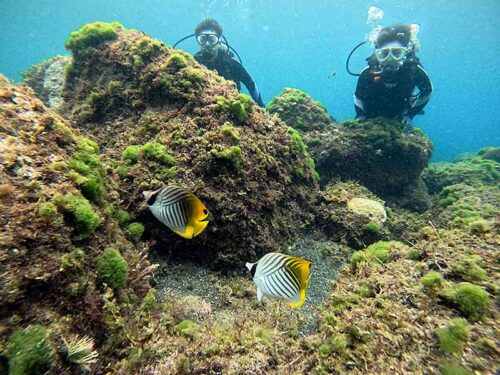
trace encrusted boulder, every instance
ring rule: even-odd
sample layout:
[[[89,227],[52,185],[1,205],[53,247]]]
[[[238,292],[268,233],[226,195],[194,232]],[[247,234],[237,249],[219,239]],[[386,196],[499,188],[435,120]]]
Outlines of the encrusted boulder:
[[[73,63],[68,69],[64,94],[66,100],[62,110],[75,126],[85,131],[102,146],[104,159],[112,169],[120,192],[121,206],[146,226],[146,238],[155,239],[159,253],[195,259],[213,266],[227,264],[241,266],[245,260],[254,260],[261,254],[278,249],[313,219],[312,207],[318,188],[314,165],[299,134],[277,118],[271,116],[252,102],[248,96],[239,94],[234,83],[225,80],[196,62],[189,54],[174,50],[138,31],[125,29],[119,24],[94,23],[86,26],[72,34],[66,45],[73,52]],[[205,232],[191,240],[182,239],[154,218],[143,202],[142,191],[155,189],[168,184],[181,185],[196,194],[211,212],[213,219]]]
[[[388,238],[389,232],[386,224],[387,216],[383,201],[364,187],[354,182],[338,182],[327,185],[320,194],[317,212],[317,223],[329,236],[333,240],[357,249],[364,247],[383,238]]]
[[[420,175],[429,162],[432,152],[432,144],[418,128],[408,132],[403,131],[401,123],[381,118],[373,119],[362,122],[348,121],[336,124],[331,123],[325,109],[306,94],[294,89],[287,89],[282,93],[274,98],[269,106],[270,111],[277,114],[284,121],[303,132],[303,138],[315,162],[317,171],[321,178],[321,185],[325,186],[331,181],[339,178],[345,181],[352,180],[357,181],[385,200],[403,207],[422,212],[431,205],[425,186],[422,182]]]
[[[322,131],[327,129],[334,123],[327,112],[327,108],[321,103],[315,100],[309,95],[297,89],[291,88],[285,88],[280,94],[271,100],[267,107],[268,113],[277,114],[288,125],[300,131],[311,131],[315,130]]]

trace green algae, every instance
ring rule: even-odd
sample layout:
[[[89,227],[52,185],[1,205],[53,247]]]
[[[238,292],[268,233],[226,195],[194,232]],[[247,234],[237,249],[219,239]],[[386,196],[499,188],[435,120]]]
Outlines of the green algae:
[[[439,370],[441,371],[441,375],[473,375],[473,372],[468,369],[464,367],[456,360],[442,360],[439,364]]]
[[[382,228],[381,227],[378,223],[371,221],[364,226],[364,228],[366,231],[378,234],[380,233]]]
[[[437,331],[437,335],[439,339],[439,344],[442,351],[446,353],[453,354],[461,353],[463,350],[467,341],[470,340],[470,334],[467,321],[462,318],[454,318],[445,328],[441,328]]]
[[[100,163],[99,154],[99,148],[95,142],[86,138],[80,138],[76,148],[75,152],[70,160],[68,165],[70,170],[68,174],[69,178],[78,185],[85,197],[95,202],[101,201],[105,190],[104,179],[104,170]]]
[[[272,99],[267,106],[267,111],[272,114],[276,114],[289,126],[300,131],[321,130],[327,128],[331,125],[332,121],[328,115],[326,106],[315,100],[309,95],[297,89],[289,88],[285,88],[280,94]]]
[[[85,25],[77,31],[72,32],[65,45],[65,47],[71,50],[76,55],[84,55],[87,49],[93,47],[97,47],[103,42],[116,39],[118,31],[123,29],[123,26],[117,22],[108,23],[104,22],[97,22]]]
[[[107,248],[104,253],[97,257],[96,262],[96,269],[99,280],[103,283],[105,283],[110,287],[114,289],[120,289],[126,285],[128,274],[128,263],[116,248]]]
[[[75,222],[77,231],[79,234],[79,238],[85,238],[92,234],[96,228],[100,225],[101,221],[100,217],[94,210],[90,202],[84,197],[78,194],[69,194],[64,196],[58,196],[54,197],[54,203],[62,208],[65,212],[69,213]]]
[[[242,155],[241,148],[238,146],[231,146],[231,147],[220,150],[213,149],[211,152],[212,154],[215,158],[223,161],[227,161],[237,166],[241,164],[242,160]]]
[[[18,329],[10,338],[8,343],[6,352],[9,358],[9,375],[40,375],[45,373],[48,369],[50,364],[54,357],[54,352],[49,344],[47,331],[45,327],[35,324],[23,329]]]
[[[117,221],[120,226],[122,226],[126,224],[130,219],[130,216],[128,212],[124,210],[116,210],[113,214],[113,216]]]
[[[70,252],[71,253],[66,254],[61,258],[60,269],[63,272],[70,270],[75,270],[83,268],[83,263],[85,256],[84,252],[81,248],[77,248]]]
[[[445,288],[442,292],[443,297],[456,305],[461,312],[470,320],[475,321],[479,319],[487,311],[489,304],[489,294],[479,286],[467,282],[463,282],[458,284],[453,284]]]
[[[130,164],[134,164],[138,161],[140,154],[140,150],[139,146],[131,145],[126,147],[126,148],[122,153],[122,159],[126,161]]]
[[[39,207],[38,212],[40,216],[48,219],[53,218],[57,213],[57,208],[53,203],[49,202],[43,202],[45,203],[41,203]]]
[[[169,165],[170,166],[175,164],[175,160],[173,156],[172,156],[167,152],[167,148],[163,145],[159,143],[155,142],[149,142],[141,146],[140,151],[141,156],[148,159],[154,160],[161,163],[165,165]]]
[[[141,311],[145,313],[150,313],[155,309],[158,304],[158,302],[155,295],[156,294],[156,290],[154,289],[150,289],[144,298],[141,305]]]
[[[227,98],[224,96],[217,96],[215,108],[223,111],[228,113],[241,124],[247,120],[252,108],[252,104],[251,100],[247,95],[243,94],[239,94],[236,99],[231,98]]]
[[[196,337],[200,332],[202,327],[198,324],[190,320],[186,319],[177,324],[174,328],[174,331],[177,335],[192,339]]]
[[[221,131],[223,135],[234,143],[238,144],[240,140],[240,136],[238,130],[230,124],[226,123],[222,126]]]
[[[481,267],[482,262],[482,258],[478,255],[471,255],[463,254],[459,256],[457,261],[451,264],[451,269],[454,274],[462,278],[464,281],[475,282],[487,281],[489,278],[487,274],[486,270]]]
[[[128,225],[127,231],[131,239],[136,242],[140,240],[143,234],[145,229],[143,224],[135,222]]]
[[[434,290],[441,289],[444,284],[444,280],[441,274],[441,273],[434,271],[430,271],[422,277],[420,281],[422,285],[426,288]]]
[[[326,358],[330,357],[334,353],[343,353],[347,347],[348,343],[347,335],[342,334],[338,334],[328,338],[325,343],[322,344],[318,349],[318,353],[320,357]]]

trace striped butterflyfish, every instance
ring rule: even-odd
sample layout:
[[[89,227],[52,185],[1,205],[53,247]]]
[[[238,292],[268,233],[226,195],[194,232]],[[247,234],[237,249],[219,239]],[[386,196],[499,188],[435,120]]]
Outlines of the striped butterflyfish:
[[[156,218],[168,227],[174,232],[184,238],[191,239],[203,232],[209,221],[209,212],[202,202],[191,192],[181,187],[175,186],[167,186],[154,191],[144,191],[143,194],[151,211]]]
[[[257,297],[260,303],[263,295],[273,298],[283,300],[292,307],[297,308],[301,307],[305,300],[306,292],[309,282],[311,261],[296,257],[278,253],[268,253],[255,263],[246,263],[246,266],[250,272],[257,287]]]

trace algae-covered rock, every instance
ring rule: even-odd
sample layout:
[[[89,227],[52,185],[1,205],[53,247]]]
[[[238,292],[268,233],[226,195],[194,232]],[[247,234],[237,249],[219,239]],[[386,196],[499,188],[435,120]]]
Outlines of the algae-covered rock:
[[[388,233],[385,223],[387,219],[387,215],[382,201],[367,189],[353,182],[337,182],[339,183],[329,185],[321,192],[317,210],[317,221],[319,225],[332,239],[346,244],[354,248],[360,248],[385,237]]]
[[[493,155],[495,148],[481,150],[478,156],[469,156],[453,163],[446,162],[434,163],[429,166],[423,173],[423,178],[428,187],[430,193],[434,194],[438,193],[446,186],[462,183],[476,187],[480,187],[484,185],[498,185],[500,178],[500,163],[492,156],[491,158],[485,157],[492,149],[491,154]]]
[[[356,215],[365,217],[379,225],[381,225],[387,220],[387,215],[383,204],[371,199],[356,197],[348,201],[348,209]]]
[[[314,100],[311,96],[297,89],[291,88],[285,88],[279,95],[273,98],[267,106],[268,113],[276,114],[288,125],[298,130],[307,132],[315,130],[322,131],[329,128],[333,123],[329,115],[325,106],[319,102]]]
[[[374,119],[363,122],[348,121],[340,123],[325,131],[311,132],[304,135],[305,142],[309,147],[311,154],[315,161],[317,170],[321,178],[322,184],[326,184],[331,180],[337,178],[344,180],[355,180],[381,197],[404,207],[421,211],[428,208],[428,197],[424,186],[420,180],[420,174],[427,165],[432,153],[432,144],[420,131],[403,132],[399,122],[382,119]],[[404,198],[411,194],[411,199]]]
[[[0,249],[0,349],[5,350],[5,343],[13,333],[7,352],[12,373],[43,373],[50,367],[56,373],[72,373],[57,344],[69,336],[69,331],[93,338],[100,342],[109,335],[97,272],[103,277],[103,270],[96,270],[96,261],[108,246],[119,248],[124,257],[119,260],[129,266],[127,286],[122,264],[107,268],[104,281],[121,288],[123,293],[142,297],[150,287],[149,280],[154,269],[143,255],[148,245],[135,245],[128,241],[113,213],[117,205],[117,196],[113,183],[106,174],[100,157],[98,145],[75,130],[62,118],[32,95],[32,90],[25,87],[11,85],[6,78],[0,76],[0,209]],[[105,358],[110,353],[103,350],[101,355]],[[129,311],[133,311],[133,304],[128,304]],[[23,327],[31,327],[19,333]]]
[[[66,68],[71,62],[71,58],[67,56],[56,56],[52,58],[31,67],[23,74],[23,83],[33,89],[38,98],[42,100],[46,106],[57,109],[61,106],[63,101],[62,94],[64,83]]]
[[[313,158],[323,186],[336,179],[357,181],[384,199],[399,206],[417,211],[424,211],[431,205],[427,190],[420,177],[421,173],[427,166],[432,153],[432,144],[419,128],[405,133],[400,122],[381,118],[371,119],[363,122],[349,121],[336,124],[332,123],[323,107],[308,95],[296,89],[285,89],[282,93],[273,99],[267,108],[272,113],[276,113],[289,125],[303,132],[303,138]]]
[[[138,31],[100,24],[95,27],[88,25],[71,35],[67,45],[74,55],[64,91],[66,102],[62,110],[71,120],[74,126],[84,129],[98,140],[104,151],[101,156],[113,169],[123,208],[127,207],[132,217],[145,225],[144,238],[156,240],[158,251],[211,263],[238,263],[269,251],[276,250],[308,224],[312,218],[311,208],[317,189],[314,165],[299,134],[294,133],[279,119],[271,116],[254,104],[248,96],[238,93],[234,85],[197,63],[189,54],[174,50]],[[155,189],[168,184],[177,184],[191,190],[207,207],[213,218],[206,231],[191,241],[180,238],[152,216],[143,201],[142,191]],[[75,43],[91,31],[96,43]],[[101,39],[95,36],[107,30]]]
[[[488,147],[480,150],[477,154],[486,160],[492,160],[498,163],[500,163],[500,148],[498,147]]]

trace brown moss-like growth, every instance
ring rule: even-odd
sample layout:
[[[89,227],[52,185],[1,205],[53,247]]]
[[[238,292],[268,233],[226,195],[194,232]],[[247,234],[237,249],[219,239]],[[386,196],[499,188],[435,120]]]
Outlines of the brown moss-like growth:
[[[137,31],[115,29],[115,36],[76,55],[65,88],[66,104],[63,110],[74,123],[97,138],[105,151],[101,157],[114,167],[116,180],[120,187],[123,204],[145,227],[144,239],[156,239],[159,251],[193,258],[211,263],[236,263],[279,248],[311,221],[311,208],[317,189],[314,165],[301,141],[297,142],[284,123],[254,105],[246,95],[239,94],[234,85],[198,64],[189,54],[171,49]],[[204,202],[214,219],[203,234],[190,241],[181,239],[153,217],[142,201],[141,191],[155,189],[167,184],[178,184],[192,191]],[[164,158],[154,157],[160,152]]]

